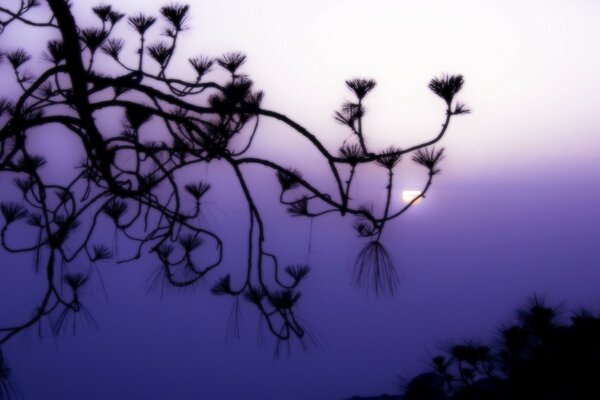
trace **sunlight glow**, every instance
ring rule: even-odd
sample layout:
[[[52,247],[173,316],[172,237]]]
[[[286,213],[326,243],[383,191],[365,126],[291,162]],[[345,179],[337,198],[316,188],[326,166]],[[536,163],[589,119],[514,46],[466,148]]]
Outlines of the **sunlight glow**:
[[[421,195],[421,191],[417,190],[404,190],[402,193],[402,200],[406,203],[408,204],[420,195]],[[420,202],[422,198],[420,198],[413,204],[417,204]]]

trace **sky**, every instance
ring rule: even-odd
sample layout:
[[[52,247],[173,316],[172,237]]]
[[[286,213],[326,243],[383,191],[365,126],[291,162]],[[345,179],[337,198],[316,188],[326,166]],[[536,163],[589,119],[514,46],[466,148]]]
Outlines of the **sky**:
[[[399,293],[389,300],[365,296],[351,288],[349,269],[360,242],[347,219],[328,217],[314,221],[310,253],[308,249],[309,221],[290,218],[276,203],[274,177],[264,170],[252,170],[252,187],[266,212],[268,245],[282,252],[287,263],[308,262],[314,269],[304,286],[301,311],[321,344],[306,354],[295,347],[291,356],[274,360],[272,342],[258,345],[256,316],[249,307],[244,315],[241,339],[232,342],[225,337],[230,303],[210,295],[207,289],[162,298],[146,292],[151,260],[123,265],[105,265],[104,275],[110,300],[106,302],[97,284],[87,295],[100,330],[82,329],[77,336],[38,339],[35,334],[11,342],[5,352],[26,399],[291,399],[340,400],[354,396],[398,392],[399,377],[409,378],[426,368],[428,359],[449,341],[464,338],[492,340],[496,326],[511,319],[514,309],[535,293],[545,295],[552,304],[599,307],[600,239],[600,53],[598,49],[600,3],[592,0],[550,1],[501,1],[335,0],[323,1],[225,0],[217,2],[193,1],[192,14],[173,73],[190,74],[186,58],[200,54],[215,56],[238,49],[249,55],[244,70],[266,94],[264,105],[302,123],[335,150],[348,135],[331,116],[343,101],[351,99],[343,80],[359,76],[374,78],[379,84],[365,102],[368,109],[365,125],[369,145],[379,150],[391,145],[406,147],[433,137],[444,118],[444,103],[426,88],[430,79],[443,73],[463,73],[466,83],[458,98],[469,105],[473,113],[454,119],[443,142],[447,152],[442,171],[425,200],[389,226],[384,238],[403,276]],[[30,255],[15,257],[1,253],[0,298],[12,306],[0,308],[0,322],[16,318],[34,307],[38,284],[30,275]],[[257,143],[261,153],[306,170],[306,175],[326,186],[330,181],[319,172],[317,157],[304,142],[279,123],[263,121]],[[234,243],[242,203],[229,196],[214,196],[207,206],[210,224]],[[0,36],[0,48],[11,47],[17,42],[32,49],[43,45],[41,32],[13,28]],[[394,182],[399,192],[392,205],[400,206],[400,190],[420,188],[426,176],[407,161]],[[381,176],[367,172],[358,185],[359,195],[382,200]],[[124,12],[157,12],[163,1],[130,1],[118,7]],[[72,168],[73,160],[57,152],[51,165],[57,175]],[[91,22],[88,2],[75,2],[74,11],[82,27]],[[57,136],[39,135],[33,144],[41,149],[55,145]],[[228,176],[217,164],[204,173],[215,181]],[[243,256],[233,250],[228,255],[230,263]],[[232,191],[224,182],[215,193]]]

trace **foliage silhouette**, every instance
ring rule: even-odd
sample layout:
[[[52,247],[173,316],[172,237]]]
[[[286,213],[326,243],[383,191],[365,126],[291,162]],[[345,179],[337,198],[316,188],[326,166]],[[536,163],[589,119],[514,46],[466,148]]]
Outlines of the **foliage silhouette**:
[[[174,177],[179,171],[220,160],[232,169],[247,206],[247,262],[236,276],[215,277],[211,293],[232,299],[237,310],[239,296],[255,307],[266,327],[279,343],[306,339],[307,331],[296,311],[302,293],[297,289],[309,273],[310,266],[296,265],[283,267],[292,282],[287,284],[279,279],[279,262],[265,238],[264,222],[244,169],[254,164],[272,170],[281,187],[279,201],[294,216],[312,219],[331,213],[354,216],[357,233],[367,241],[353,268],[356,287],[390,296],[397,289],[398,275],[381,237],[387,223],[405,213],[429,189],[444,151],[431,147],[443,138],[454,115],[467,113],[469,109],[453,100],[464,83],[461,74],[432,79],[429,87],[447,103],[442,128],[433,139],[402,150],[393,146],[381,152],[369,148],[363,125],[366,96],[377,86],[373,79],[354,78],[345,82],[354,98],[333,115],[336,120],[347,127],[354,137],[332,154],[313,133],[284,114],[261,107],[264,93],[256,89],[248,76],[241,71],[247,56],[238,52],[227,53],[215,59],[202,55],[187,60],[194,73],[191,80],[174,76],[170,71],[182,32],[189,28],[189,5],[170,4],[159,9],[165,27],[160,40],[151,41],[159,18],[142,13],[126,16],[105,3],[92,9],[98,21],[93,27],[79,27],[66,0],[23,0],[0,7],[0,33],[13,25],[23,25],[52,35],[42,56],[47,67],[36,75],[24,67],[34,59],[24,48],[6,49],[0,53],[6,62],[0,68],[11,70],[20,93],[3,93],[0,102],[0,173],[13,177],[22,201],[1,203],[0,209],[4,220],[1,235],[3,250],[13,253],[33,253],[36,273],[46,276],[46,289],[32,316],[0,328],[0,351],[1,371],[8,371],[1,350],[15,335],[38,326],[43,316],[53,319],[55,333],[64,329],[64,322],[80,312],[89,323],[96,324],[80,299],[81,289],[93,276],[82,266],[113,258],[120,263],[139,259],[145,251],[153,254],[161,265],[150,286],[192,287],[217,274],[216,270],[222,263],[225,243],[204,222],[201,204],[210,196],[211,182],[184,182]],[[307,140],[327,164],[326,172],[332,181],[330,190],[319,189],[297,170],[260,157],[247,155],[254,143],[261,119],[275,119]],[[45,128],[49,136],[53,129],[63,129],[76,137],[81,147],[82,162],[68,182],[53,181],[45,175],[46,158],[33,152],[27,139],[32,129]],[[413,159],[430,172],[421,194],[400,210],[392,209],[391,198],[394,172],[405,154],[414,154]],[[379,166],[387,173],[386,198],[382,214],[354,202],[351,195],[357,169],[369,164]],[[125,41],[114,34],[116,25],[128,25],[137,38],[135,59],[124,57]],[[117,135],[106,131],[97,120],[98,114],[109,111],[122,117],[122,129]],[[114,227],[114,249],[101,242],[98,226],[109,221]],[[116,245],[119,241],[129,241],[135,248],[133,254],[121,255]],[[145,136],[149,130],[162,130],[164,140],[150,140]],[[17,232],[32,231],[28,243],[15,239]],[[0,377],[3,393],[9,392],[5,372]],[[214,69],[227,78],[207,79]],[[35,19],[30,11],[37,8],[45,20]],[[232,144],[234,138],[245,143],[241,150]]]
[[[447,347],[446,354],[434,357],[431,362],[432,371],[420,374],[404,386],[403,400],[515,400],[586,399],[599,398],[598,377],[600,373],[600,317],[587,310],[582,310],[572,314],[568,323],[561,322],[565,313],[561,307],[550,307],[539,296],[533,296],[527,305],[517,311],[516,322],[499,329],[496,343],[488,346],[469,341],[458,342]]]

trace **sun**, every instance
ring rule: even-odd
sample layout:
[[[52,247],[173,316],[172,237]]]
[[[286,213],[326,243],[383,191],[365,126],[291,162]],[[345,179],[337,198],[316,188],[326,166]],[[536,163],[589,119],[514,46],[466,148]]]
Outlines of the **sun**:
[[[416,198],[421,195],[421,191],[417,190],[404,190],[402,193],[402,199],[405,203],[409,203],[411,202]],[[416,204],[421,201],[422,197],[418,199],[412,204]]]

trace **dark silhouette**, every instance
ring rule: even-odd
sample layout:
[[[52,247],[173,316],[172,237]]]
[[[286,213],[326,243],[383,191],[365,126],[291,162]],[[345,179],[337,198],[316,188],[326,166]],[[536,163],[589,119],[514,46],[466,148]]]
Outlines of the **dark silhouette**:
[[[458,342],[448,346],[445,354],[434,357],[431,362],[432,371],[421,374],[409,381],[404,387],[403,400],[516,400],[595,399],[600,398],[600,388],[597,381],[600,376],[600,316],[586,310],[573,313],[568,323],[561,322],[565,313],[561,307],[550,307],[539,297],[533,296],[528,305],[518,310],[516,322],[499,328],[496,342],[489,346],[470,341]]]
[[[22,0],[16,10],[0,5],[0,33],[12,25],[24,24],[27,28],[58,33],[58,38],[49,40],[43,58],[48,68],[36,75],[24,67],[33,58],[24,48],[2,49],[3,69],[11,70],[20,93],[4,93],[0,103],[0,172],[13,177],[22,200],[2,203],[0,209],[5,222],[1,231],[2,247],[10,253],[32,252],[35,271],[46,277],[46,287],[35,310],[20,321],[3,322],[0,333],[0,380],[3,396],[11,392],[6,364],[1,349],[18,333],[41,326],[41,320],[49,317],[55,334],[67,329],[70,319],[82,317],[95,325],[79,294],[90,278],[90,270],[80,266],[115,259],[120,263],[139,259],[144,252],[154,253],[162,267],[151,284],[155,286],[190,287],[217,274],[211,293],[233,299],[236,311],[240,297],[255,307],[270,332],[280,342],[311,339],[295,312],[300,296],[298,288],[311,269],[306,265],[281,267],[264,236],[265,225],[243,169],[256,164],[273,171],[281,187],[279,199],[291,215],[313,219],[331,213],[354,216],[356,232],[367,241],[354,266],[354,284],[359,288],[391,296],[398,286],[398,274],[383,244],[382,234],[387,223],[403,214],[427,192],[444,156],[443,149],[430,148],[443,137],[453,116],[470,112],[454,99],[464,83],[461,75],[443,76],[432,80],[428,87],[445,101],[445,114],[441,129],[435,138],[402,150],[394,147],[381,151],[371,150],[363,126],[365,97],[375,86],[375,80],[357,78],[345,82],[354,97],[335,113],[335,119],[347,127],[353,136],[332,154],[312,132],[283,114],[260,107],[264,96],[241,69],[247,58],[241,53],[228,53],[214,59],[202,55],[188,60],[193,74],[188,79],[173,76],[170,70],[181,34],[188,28],[189,5],[170,4],[159,10],[165,26],[159,40],[152,38],[158,19],[143,13],[127,16],[108,5],[93,7],[98,22],[92,27],[77,26],[67,0]],[[225,246],[220,237],[203,223],[202,203],[210,196],[210,182],[183,182],[174,175],[188,167],[208,164],[216,160],[228,165],[235,175],[247,206],[247,263],[236,276],[218,276]],[[307,140],[328,165],[327,172],[332,182],[330,192],[316,187],[296,169],[283,166],[268,159],[248,155],[259,132],[259,122],[265,118],[276,119]],[[43,126],[49,136],[57,127],[71,133],[79,142],[82,160],[69,182],[51,181],[43,172],[46,158],[32,152],[27,140],[29,131]],[[428,169],[428,177],[421,194],[403,208],[394,210],[391,202],[393,175],[404,154]],[[378,164],[387,174],[387,198],[381,212],[353,201],[351,195],[357,169],[368,164]],[[114,26],[127,23],[140,43],[134,59],[123,56],[124,40],[114,36]],[[123,120],[120,132],[105,132],[98,120],[99,114],[108,110]],[[114,226],[114,245],[102,243],[98,226],[108,221]],[[149,129],[164,131],[164,141],[151,141],[145,137]],[[47,11],[48,18],[42,21],[29,18],[34,7]],[[116,244],[126,239],[135,250],[128,253]],[[209,79],[212,70],[220,70],[221,81]],[[15,238],[15,232],[29,232],[19,236],[29,241]]]

